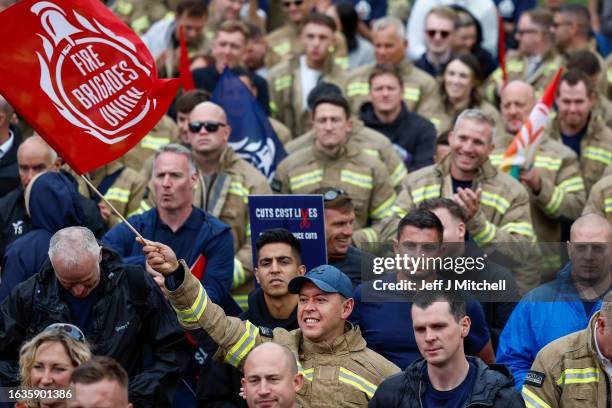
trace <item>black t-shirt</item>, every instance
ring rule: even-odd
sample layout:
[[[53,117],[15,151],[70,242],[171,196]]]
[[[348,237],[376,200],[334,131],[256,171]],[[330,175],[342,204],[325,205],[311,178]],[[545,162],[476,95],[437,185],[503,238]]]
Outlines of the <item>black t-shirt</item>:
[[[457,193],[458,188],[460,187],[463,189],[471,189],[473,184],[472,180],[468,181],[458,180],[451,176],[452,180],[452,185],[453,193]]]
[[[424,402],[423,407],[430,408],[454,408],[463,406],[470,398],[476,378],[477,368],[472,362],[469,362],[469,370],[467,375],[463,382],[460,385],[453,389],[448,391],[438,391],[432,386],[429,380],[427,369],[425,371],[426,389],[424,395]]]

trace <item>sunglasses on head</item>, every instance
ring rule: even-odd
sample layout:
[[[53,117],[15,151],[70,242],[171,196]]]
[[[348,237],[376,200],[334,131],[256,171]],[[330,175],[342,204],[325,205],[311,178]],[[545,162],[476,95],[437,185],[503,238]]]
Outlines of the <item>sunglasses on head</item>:
[[[431,29],[433,30],[426,30],[428,36],[432,38],[435,37],[436,34],[441,34],[439,35],[443,38],[447,38],[450,34],[450,31],[440,30],[435,30]]]
[[[332,201],[339,197],[339,196],[346,195],[346,192],[340,189],[334,189],[326,192],[323,196],[325,202]]]
[[[283,3],[282,3],[285,8],[289,8],[292,4],[296,6],[297,7],[301,6],[303,4],[303,0],[296,0],[292,1],[283,1]]]
[[[85,337],[82,331],[76,326],[71,324],[65,323],[56,323],[50,325],[43,330],[43,332],[47,332],[64,333],[75,340],[81,342],[85,341]]]
[[[208,132],[215,132],[221,127],[227,125],[219,122],[210,121],[206,121],[202,122],[197,121],[195,122],[190,122],[188,125],[190,132],[195,133],[199,133],[203,127]]]

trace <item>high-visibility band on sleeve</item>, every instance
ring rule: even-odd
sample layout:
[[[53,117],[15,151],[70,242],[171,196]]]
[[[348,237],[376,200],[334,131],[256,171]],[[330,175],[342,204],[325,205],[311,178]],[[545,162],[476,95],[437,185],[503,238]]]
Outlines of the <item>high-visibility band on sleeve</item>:
[[[256,342],[256,338],[259,332],[259,328],[247,320],[246,323],[246,331],[236,344],[229,350],[225,358],[225,362],[230,364],[238,368],[241,361],[254,347]]]
[[[119,0],[116,4],[115,10],[121,15],[126,16],[130,14],[132,12],[133,8],[133,4],[127,1],[123,0]]]
[[[543,268],[552,269],[556,269],[561,267],[561,256],[559,255],[551,255],[547,256],[543,256],[542,259],[541,265]]]
[[[334,59],[334,63],[343,69],[347,70],[348,68],[349,70],[349,64],[348,57],[335,57]]]
[[[272,49],[274,52],[280,55],[284,55],[290,52],[291,50],[291,43],[288,41],[284,41],[280,43],[273,46]]]
[[[524,386],[522,390],[522,395],[527,407],[530,408],[551,408],[551,406],[545,402],[534,393]]]
[[[608,67],[607,74],[607,79],[609,83],[612,83],[612,67],[610,67],[609,69]]]
[[[243,186],[243,184],[237,181],[232,181],[228,190],[228,193],[236,195],[241,198],[244,203],[244,204],[248,204],[248,198],[249,192],[247,188]]]
[[[198,294],[194,302],[190,308],[184,309],[175,309],[179,320],[185,323],[197,323],[204,312],[207,304],[207,296],[202,285],[203,284],[198,283]]]
[[[371,228],[364,228],[360,230],[363,234],[365,236],[366,242],[372,243],[377,242],[378,236],[377,232]]]
[[[403,163],[399,163],[394,170],[390,176],[390,180],[393,187],[397,187],[408,174],[408,172],[404,164]]]
[[[115,187],[112,187],[108,189],[108,190],[104,195],[105,198],[110,201],[115,201],[123,203],[128,203],[130,194],[130,192],[128,189],[124,189]]]
[[[366,82],[353,82],[348,84],[347,89],[347,97],[351,97],[361,95],[368,95],[369,91],[369,84]]]
[[[499,153],[501,154],[491,154],[489,155],[489,159],[491,163],[494,167],[498,167],[501,162],[503,158],[503,154]]]
[[[612,198],[606,198],[604,202],[604,209],[605,213],[612,213]]]
[[[150,22],[149,18],[145,15],[144,15],[140,17],[131,22],[131,27],[135,32],[140,34],[144,32],[149,26]]]
[[[393,205],[397,198],[395,194],[392,194],[391,196],[377,207],[370,212],[370,217],[375,220],[379,220],[393,215]]]
[[[417,205],[421,202],[431,198],[435,198],[440,197],[440,190],[441,184],[434,184],[415,189],[410,192],[412,199],[415,205]]]
[[[274,101],[270,101],[269,105],[271,113],[277,113],[279,110],[278,106]]]
[[[612,152],[605,149],[592,146],[587,146],[584,151],[582,155],[585,158],[600,162],[606,165],[612,164]]]
[[[363,148],[363,152],[369,155],[370,156],[380,159],[380,155],[378,150],[377,149],[367,148]]]
[[[234,265],[233,276],[232,289],[242,286],[246,281],[246,275],[243,267],[241,262],[238,258],[234,257]]]
[[[566,369],[561,373],[561,377],[556,381],[556,384],[562,387],[567,384],[581,384],[585,383],[598,382],[600,373],[599,369],[592,367],[587,368],[579,369]]]
[[[563,160],[555,158],[544,156],[536,156],[534,164],[534,167],[541,168],[553,171],[558,171],[561,166]]]
[[[304,370],[300,362],[296,358],[296,363],[298,368],[298,372],[301,373],[304,377],[306,379],[310,381],[314,380],[313,379],[314,373],[314,368],[309,368],[311,369]]]
[[[340,367],[339,374],[339,381],[352,386],[363,392],[371,399],[376,391],[377,387],[373,384],[362,377],[348,370],[343,367]]]
[[[521,72],[525,69],[525,64],[521,61],[515,60],[511,60],[507,62],[507,70],[510,72],[516,72],[520,73]]]
[[[160,148],[170,143],[170,139],[162,137],[155,137],[150,135],[146,135],[141,141],[140,146],[145,149],[155,150],[156,152]]]
[[[320,183],[323,179],[323,169],[317,169],[312,171],[291,177],[289,181],[290,189],[294,192],[299,189],[310,185]]]
[[[277,78],[274,81],[274,87],[275,91],[279,92],[285,89],[290,87],[292,84],[292,77],[289,75],[284,75]]]
[[[250,223],[247,223],[246,227],[245,228],[246,231],[245,232],[246,237],[249,238],[251,237],[251,227]]]
[[[401,218],[403,218],[407,213],[408,212],[401,207],[397,205],[394,205],[392,208],[394,214]]]
[[[564,193],[563,189],[558,186],[554,188],[552,196],[550,200],[547,204],[545,208],[546,213],[551,215],[555,213],[560,207],[563,201],[564,197]]]
[[[421,92],[419,88],[411,87],[406,86],[404,89],[404,94],[403,96],[405,100],[412,101],[416,102],[419,101]]]
[[[481,201],[480,199],[481,204],[486,205],[492,207],[502,215],[505,214],[510,207],[510,202],[498,194],[493,193],[486,191],[482,191],[481,196]]]
[[[557,185],[565,192],[569,192],[586,190],[585,189],[583,178],[578,176],[579,177],[568,178],[570,179],[565,180]]]
[[[535,239],[535,235],[532,224],[527,222],[510,222],[503,225],[501,229],[509,233],[514,233],[530,237]]]
[[[340,180],[342,183],[346,183],[362,188],[370,190],[373,188],[373,179],[371,175],[367,174],[363,174],[348,170],[345,169],[341,170]]]
[[[492,241],[495,237],[497,229],[495,225],[488,221],[486,221],[484,230],[473,237],[474,241],[478,244],[486,244]]]

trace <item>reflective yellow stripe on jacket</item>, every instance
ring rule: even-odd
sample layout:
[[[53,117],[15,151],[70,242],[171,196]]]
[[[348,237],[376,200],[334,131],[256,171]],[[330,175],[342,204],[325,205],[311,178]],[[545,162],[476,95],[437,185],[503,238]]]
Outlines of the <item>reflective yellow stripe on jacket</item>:
[[[403,163],[399,163],[393,171],[391,175],[390,176],[390,180],[393,187],[397,187],[408,174],[408,172],[404,164]]]
[[[397,198],[395,194],[392,194],[391,196],[377,207],[370,212],[370,218],[377,220],[392,216],[393,210],[393,204]]]
[[[150,135],[146,135],[141,141],[140,146],[145,149],[155,150],[156,152],[160,148],[170,143],[170,138],[165,138],[155,137]]]
[[[312,171],[295,176],[290,178],[289,182],[290,184],[290,190],[294,191],[312,184],[316,184],[322,181],[323,177],[323,169],[318,169]]]
[[[108,189],[108,190],[104,195],[105,198],[110,201],[111,200],[123,203],[128,203],[130,195],[130,191],[127,189],[123,189],[115,187],[112,187]]]
[[[522,395],[525,402],[527,408],[551,408],[551,406],[545,402],[534,393],[524,386],[522,390]]]
[[[339,381],[352,386],[365,393],[371,399],[376,391],[377,387],[373,384],[362,377],[348,370],[343,367],[340,367],[339,377]]]
[[[612,213],[612,198],[606,198],[604,202],[604,207],[605,213]]]
[[[201,284],[199,284],[198,294],[194,302],[190,308],[184,309],[175,309],[177,316],[179,320],[185,323],[193,323],[198,322],[204,311],[206,307],[207,303],[207,296]]]
[[[366,82],[353,82],[348,84],[347,89],[347,97],[351,97],[361,95],[368,95],[369,91],[369,84]]]
[[[566,369],[561,373],[561,377],[556,381],[556,384],[562,387],[567,384],[579,384],[594,382],[599,382],[599,369],[590,367],[591,368],[573,369]]]
[[[473,237],[474,241],[478,244],[486,244],[492,241],[495,237],[497,229],[495,225],[488,221],[486,221],[484,230]]]
[[[341,171],[340,180],[342,183],[346,183],[351,184],[358,187],[370,190],[373,188],[373,177],[367,174],[363,174],[348,170],[344,169]]]
[[[592,146],[587,146],[583,152],[582,156],[591,160],[600,162],[606,165],[612,164],[612,152],[605,149]]]
[[[234,263],[233,276],[232,289],[242,286],[246,281],[246,275],[243,267],[241,262],[238,258],[234,257]]]
[[[243,186],[243,184],[237,181],[232,181],[228,190],[228,193],[236,195],[242,198],[243,202],[248,205],[248,198],[249,192],[247,188]]]
[[[481,201],[480,199],[481,204],[487,205],[494,208],[496,210],[502,215],[505,214],[510,207],[510,203],[506,199],[501,196],[497,194],[486,191],[482,191],[481,196]]]
[[[431,198],[435,198],[440,197],[440,190],[441,184],[434,184],[432,185],[424,186],[424,187],[416,189],[411,192],[412,199],[415,205],[419,205],[423,201]]]
[[[241,360],[254,348],[256,341],[257,336],[259,332],[259,328],[247,320],[246,323],[246,331],[236,344],[229,350],[225,358],[225,362],[230,364],[235,367],[239,367]]]

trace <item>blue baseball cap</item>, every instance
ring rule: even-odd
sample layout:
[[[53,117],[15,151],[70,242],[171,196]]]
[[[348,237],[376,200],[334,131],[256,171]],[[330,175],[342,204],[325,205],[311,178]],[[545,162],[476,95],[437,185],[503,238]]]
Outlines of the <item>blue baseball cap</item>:
[[[304,283],[310,282],[323,291],[329,293],[338,293],[347,298],[351,298],[353,291],[352,284],[347,275],[334,266],[328,265],[321,265],[309,271],[303,276],[294,277],[289,283],[288,288],[289,293],[298,294]]]

